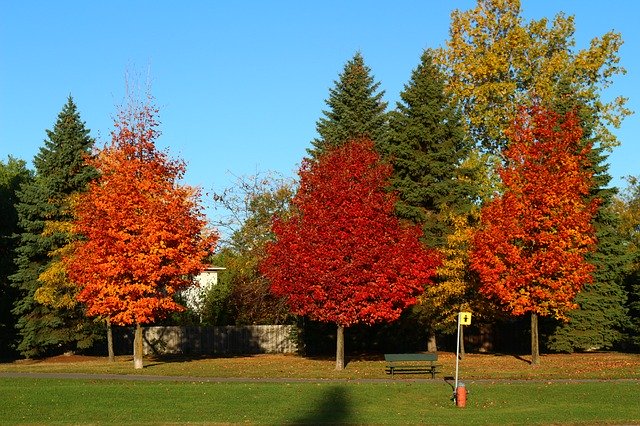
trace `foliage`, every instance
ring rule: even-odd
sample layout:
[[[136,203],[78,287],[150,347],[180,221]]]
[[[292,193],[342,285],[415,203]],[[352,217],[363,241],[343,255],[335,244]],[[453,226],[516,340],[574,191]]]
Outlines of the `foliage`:
[[[73,249],[73,227],[71,221],[45,221],[43,232],[43,236],[51,235],[55,233],[61,233],[69,236],[69,241],[64,245],[50,252],[49,255],[52,259],[47,268],[39,275],[38,279],[41,285],[34,294],[34,300],[43,305],[58,309],[62,308],[73,309],[78,303],[76,298],[78,291],[77,286],[73,283],[69,281],[62,258],[70,254]]]
[[[290,313],[284,300],[271,293],[269,281],[259,272],[259,265],[265,257],[265,246],[273,237],[271,222],[274,215],[285,217],[289,209],[289,205],[295,190],[294,182],[272,173],[238,178],[234,186],[214,196],[217,209],[227,212],[227,217],[221,217],[216,225],[231,232],[222,250],[214,256],[213,261],[217,266],[223,266],[228,268],[220,273],[218,285],[214,286],[206,296],[208,302],[206,306],[208,321],[213,324],[280,324],[290,320]]]
[[[576,51],[574,36],[575,29],[574,18],[560,13],[551,22],[546,18],[525,22],[521,15],[520,0],[478,0],[476,7],[469,11],[453,11],[449,39],[445,47],[439,51],[438,60],[446,68],[448,88],[460,104],[470,133],[486,150],[498,154],[507,145],[508,137],[505,133],[517,115],[519,105],[531,106],[542,100],[557,98],[560,81],[569,80],[575,89],[575,94],[586,102],[595,114],[594,134],[605,148],[615,146],[618,142],[609,127],[618,127],[622,119],[631,113],[625,107],[626,99],[621,97],[610,100],[603,99],[602,91],[611,85],[613,76],[627,72],[619,64],[618,52],[622,44],[621,34],[612,31],[591,40],[589,48]]]
[[[586,260],[594,265],[593,282],[586,284],[574,299],[579,308],[571,311],[567,314],[568,321],[559,323],[548,339],[547,347],[556,351],[570,352],[574,350],[610,349],[623,340],[622,334],[628,320],[626,306],[626,295],[622,283],[625,269],[629,259],[625,252],[625,240],[618,230],[619,216],[612,208],[613,199],[617,190],[608,187],[611,179],[608,168],[606,151],[593,135],[593,124],[596,116],[586,102],[581,102],[571,84],[561,81],[561,96],[557,99],[551,100],[554,110],[562,114],[576,110],[583,132],[582,138],[585,143],[594,145],[588,156],[593,174],[593,184],[587,199],[598,199],[600,204],[593,221],[597,243],[595,251],[587,255]]]
[[[204,268],[203,260],[211,251],[217,239],[217,235],[205,229],[206,222],[198,202],[199,190],[179,183],[186,169],[183,162],[169,159],[167,153],[156,150],[155,141],[160,135],[156,120],[157,110],[148,102],[131,103],[119,111],[111,141],[88,163],[100,170],[100,175],[74,203],[74,229],[86,238],[76,244],[72,253],[66,260],[69,276],[80,288],[78,299],[87,305],[87,315],[108,319],[115,325],[145,324],[161,318],[169,312],[183,309],[174,299],[176,292],[192,284],[192,277]]]
[[[620,217],[619,228],[619,233],[627,243],[626,248],[630,261],[627,267],[625,279],[625,285],[628,295],[628,299],[627,306],[629,310],[629,316],[630,320],[629,329],[629,338],[630,342],[636,348],[640,348],[640,178],[630,176],[628,178],[628,187],[620,196],[616,198],[613,204],[613,208]]]
[[[330,89],[330,93],[326,103],[330,109],[323,111],[324,116],[318,120],[316,128],[320,137],[312,141],[313,148],[308,151],[312,158],[316,158],[328,149],[341,145],[352,139],[367,137],[378,143],[382,143],[386,136],[387,129],[386,104],[383,100],[384,91],[378,91],[380,83],[375,81],[371,74],[371,70],[365,63],[361,53],[357,52],[351,60],[346,63],[338,81],[334,82],[335,86]]]
[[[11,285],[9,278],[16,270],[13,260],[16,256],[16,250],[19,242],[18,237],[18,214],[16,208],[18,201],[17,193],[22,185],[27,184],[33,177],[31,172],[27,169],[24,161],[9,157],[6,162],[0,160],[0,354],[0,359],[6,358],[13,355],[17,340],[17,334],[14,328],[17,318],[12,314],[11,310],[19,295],[17,289]]]
[[[46,223],[63,223],[71,220],[69,201],[71,195],[85,190],[87,183],[96,176],[95,168],[85,164],[85,157],[89,154],[94,142],[81,119],[73,99],[69,97],[58,117],[53,130],[47,130],[47,139],[34,159],[35,179],[25,184],[18,193],[19,202],[16,207],[20,224],[20,239],[16,259],[17,271],[11,278],[20,294],[12,312],[19,318],[17,324],[21,338],[18,348],[23,355],[30,357],[42,355],[50,351],[65,351],[89,347],[100,335],[93,323],[85,317],[82,307],[54,306],[38,303],[35,299],[35,294],[42,285],[38,278],[56,261],[48,255],[65,246],[74,237],[65,229],[54,229],[50,232],[44,232]],[[69,289],[61,288],[62,293]]]
[[[416,298],[431,281],[439,260],[437,254],[423,248],[418,239],[420,233],[417,227],[402,227],[393,214],[396,195],[385,191],[391,172],[391,166],[381,163],[370,140],[356,140],[327,152],[315,162],[310,160],[304,162],[300,170],[300,186],[293,200],[293,209],[288,217],[277,218],[272,226],[277,240],[267,245],[267,256],[261,268],[271,281],[273,292],[286,298],[293,312],[313,319],[346,327],[359,323],[369,324],[396,320],[406,307],[416,302]]]
[[[421,56],[420,64],[413,71],[409,82],[401,93],[401,100],[390,114],[390,135],[386,148],[394,169],[391,181],[399,196],[396,211],[397,216],[422,226],[423,240],[427,247],[436,248],[443,252],[444,261],[438,270],[438,278],[433,286],[428,287],[419,304],[413,308],[429,330],[446,328],[462,305],[468,305],[470,278],[466,259],[472,219],[473,206],[479,195],[480,172],[483,168],[479,161],[475,161],[470,140],[465,137],[460,115],[450,97],[444,93],[444,77],[433,61],[433,53],[426,49]]]
[[[411,78],[400,95],[402,100],[390,114],[390,133],[387,150],[394,169],[391,181],[394,189],[398,191],[399,197],[396,210],[399,217],[421,225],[424,233],[423,239],[428,247],[442,247],[453,230],[444,217],[450,213],[469,213],[478,193],[475,180],[477,167],[468,161],[472,147],[464,134],[459,113],[444,92],[443,76],[432,61],[432,53],[426,50],[421,57],[420,65],[413,70]]]
[[[597,200],[585,200],[592,186],[591,175],[587,156],[591,147],[581,145],[582,132],[575,114],[569,114],[561,121],[557,114],[539,107],[522,110],[511,133],[512,141],[504,155],[507,163],[499,172],[505,187],[505,192],[482,209],[480,230],[476,233],[471,259],[472,267],[479,273],[482,283],[481,292],[491,298],[499,301],[506,310],[517,316],[530,313],[564,319],[568,310],[575,309],[574,298],[584,284],[591,282],[594,266],[585,261],[585,256],[595,248],[595,235],[591,221],[598,205]]]

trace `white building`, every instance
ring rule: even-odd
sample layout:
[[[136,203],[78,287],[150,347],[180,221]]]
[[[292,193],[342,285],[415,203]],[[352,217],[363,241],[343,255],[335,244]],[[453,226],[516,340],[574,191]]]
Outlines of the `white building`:
[[[226,269],[227,268],[212,266],[210,265],[203,270],[200,274],[194,277],[194,285],[181,292],[184,297],[187,307],[199,314],[201,310],[204,296],[218,281],[218,272]]]

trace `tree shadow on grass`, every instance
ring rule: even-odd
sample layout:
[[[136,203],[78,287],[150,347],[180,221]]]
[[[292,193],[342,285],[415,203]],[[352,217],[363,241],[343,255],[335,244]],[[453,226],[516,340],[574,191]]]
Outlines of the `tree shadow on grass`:
[[[284,423],[288,425],[316,425],[321,424],[336,425],[349,423],[353,423],[352,414],[352,408],[349,403],[347,389],[342,386],[332,386],[325,391],[317,405],[311,411],[291,420],[286,420]]]
[[[483,355],[489,357],[512,357],[527,364],[531,364],[531,360],[526,358],[525,355],[514,353],[516,354],[510,353],[491,352],[487,352],[485,353],[480,353],[477,355]],[[540,355],[543,356],[543,354]]]

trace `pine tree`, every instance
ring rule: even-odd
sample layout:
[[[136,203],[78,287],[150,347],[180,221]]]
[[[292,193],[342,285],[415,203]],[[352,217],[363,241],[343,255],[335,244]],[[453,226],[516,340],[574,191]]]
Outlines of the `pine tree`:
[[[624,271],[628,261],[623,240],[617,231],[619,224],[619,218],[612,208],[612,203],[617,190],[609,186],[612,177],[608,174],[607,153],[594,136],[594,115],[590,108],[576,99],[575,92],[567,82],[561,82],[558,97],[553,107],[556,111],[563,114],[573,109],[577,109],[583,131],[583,141],[594,145],[589,157],[593,174],[593,186],[589,195],[590,200],[596,198],[600,200],[600,205],[593,222],[596,231],[597,243],[596,251],[587,255],[587,260],[595,266],[592,283],[586,285],[576,297],[575,301],[580,308],[566,314],[570,322],[558,324],[549,337],[548,347],[553,350],[567,352],[592,349],[610,349],[623,338],[623,330],[627,323],[626,296],[623,285]]]
[[[351,60],[347,62],[334,87],[330,89],[329,99],[325,101],[330,109],[323,111],[324,116],[318,120],[316,128],[320,137],[312,141],[313,148],[307,150],[312,158],[316,158],[329,148],[339,146],[350,140],[365,137],[369,138],[378,144],[384,141],[387,130],[387,118],[386,111],[387,103],[383,101],[384,91],[378,91],[380,83],[374,81],[369,67],[367,67],[361,54],[357,52]]]
[[[413,71],[410,82],[405,87],[395,110],[389,114],[390,130],[389,142],[383,145],[394,166],[392,185],[399,192],[400,200],[396,207],[397,216],[422,226],[426,244],[431,247],[441,247],[445,244],[447,235],[453,234],[453,226],[444,221],[446,214],[469,213],[478,192],[477,183],[473,180],[475,169],[467,167],[465,160],[469,158],[472,148],[465,136],[459,113],[444,92],[444,78],[433,61],[432,51],[423,52],[419,66]]]
[[[420,64],[413,70],[410,80],[400,95],[401,101],[389,115],[390,130],[388,143],[383,148],[393,164],[394,170],[392,181],[393,188],[398,191],[400,199],[396,206],[396,216],[422,226],[425,246],[443,250],[447,245],[448,251],[455,259],[445,256],[445,264],[449,266],[454,263],[459,266],[453,274],[450,267],[445,274],[439,274],[435,285],[428,288],[420,304],[413,308],[427,328],[431,330],[430,350],[435,350],[435,330],[443,330],[465,301],[467,280],[459,275],[464,273],[466,258],[459,258],[466,251],[460,247],[452,247],[452,236],[456,230],[469,224],[473,202],[479,191],[475,176],[478,172],[478,166],[469,161],[472,148],[464,132],[460,115],[444,90],[444,76],[433,62],[433,53],[426,49],[421,56]],[[457,237],[455,245],[465,244],[463,240]]]
[[[627,176],[628,187],[618,196],[614,200],[613,206],[615,211],[620,219],[618,233],[624,241],[626,251],[629,261],[624,272],[624,285],[628,297],[627,304],[629,321],[625,340],[636,350],[640,349],[640,177]]]
[[[17,192],[21,186],[32,179],[32,173],[27,169],[24,161],[9,157],[7,162],[0,161],[0,359],[13,357],[17,337],[15,327],[16,318],[11,313],[12,306],[18,296],[17,289],[11,285],[9,278],[15,271],[13,260],[18,243],[18,217],[16,209],[17,199]]]
[[[89,347],[98,336],[92,322],[86,319],[79,305],[72,309],[56,309],[36,302],[33,297],[41,284],[38,278],[51,262],[50,253],[66,245],[71,237],[67,232],[44,233],[46,221],[61,222],[70,221],[69,196],[85,189],[87,184],[96,174],[95,169],[85,165],[85,156],[89,154],[94,142],[81,119],[73,99],[69,97],[58,117],[53,130],[47,130],[47,138],[34,159],[35,179],[22,187],[18,194],[19,201],[17,209],[21,231],[16,260],[17,271],[11,278],[20,295],[14,306],[13,312],[18,318],[17,328],[21,339],[18,349],[25,357],[41,356],[53,350],[71,350]]]

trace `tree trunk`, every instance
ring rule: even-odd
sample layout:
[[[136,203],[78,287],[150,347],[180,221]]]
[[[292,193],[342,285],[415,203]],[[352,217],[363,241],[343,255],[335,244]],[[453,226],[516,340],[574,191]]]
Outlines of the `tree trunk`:
[[[437,342],[436,335],[434,331],[430,331],[429,338],[427,344],[427,351],[429,352],[433,352],[433,353],[437,352]]]
[[[142,328],[140,324],[136,324],[135,334],[134,341],[134,369],[143,369],[143,337]]]
[[[344,345],[344,327],[340,325],[337,328],[337,336],[336,359],[336,370],[342,370],[345,368]]]
[[[531,365],[535,366],[539,365],[540,361],[539,356],[539,346],[538,323],[538,318],[537,314],[533,313],[531,315]]]
[[[113,344],[112,330],[111,323],[109,319],[106,320],[107,332],[107,336],[108,354],[109,362],[115,362],[115,357],[114,353]]]

